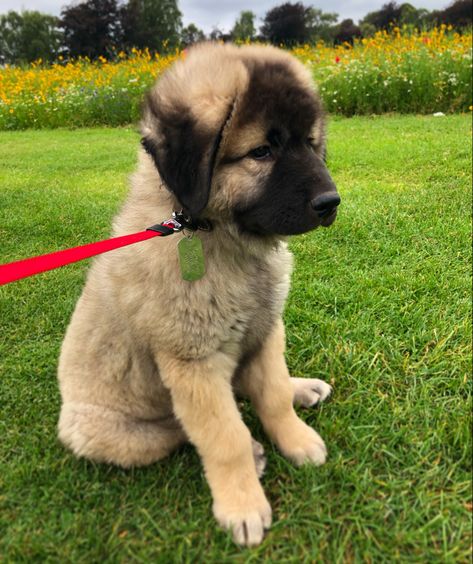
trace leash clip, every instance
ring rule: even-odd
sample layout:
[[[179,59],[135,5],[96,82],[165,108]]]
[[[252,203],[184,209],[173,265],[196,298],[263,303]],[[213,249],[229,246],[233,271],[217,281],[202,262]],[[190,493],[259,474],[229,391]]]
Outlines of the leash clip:
[[[161,223],[152,226],[147,228],[146,231],[154,231],[159,233],[163,236],[171,235],[173,233],[182,231],[185,228],[177,220],[173,219],[168,219]]]
[[[146,229],[147,230],[155,231],[160,233],[164,236],[169,235],[176,232],[180,232],[184,230],[194,232],[198,230],[208,231],[212,231],[212,225],[210,221],[206,220],[195,220],[185,214],[183,210],[172,212],[172,218],[164,221],[162,223],[154,225]]]
[[[210,220],[204,219],[195,219],[185,214],[183,210],[172,213],[173,220],[180,224],[182,229],[185,229],[193,232],[198,230],[205,231],[212,231],[213,226]]]

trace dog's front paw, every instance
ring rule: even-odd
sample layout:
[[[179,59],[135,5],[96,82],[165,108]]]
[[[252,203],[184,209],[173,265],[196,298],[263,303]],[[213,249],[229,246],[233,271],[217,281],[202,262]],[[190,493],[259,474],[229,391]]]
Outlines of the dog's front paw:
[[[239,500],[215,501],[213,509],[215,517],[221,526],[232,531],[234,541],[239,545],[248,546],[255,546],[261,543],[263,539],[265,530],[269,529],[271,524],[272,516],[271,508],[262,491],[261,494],[255,496],[245,495],[241,496]]]
[[[291,377],[291,381],[294,389],[294,403],[306,407],[311,407],[325,400],[330,394],[333,388],[328,384],[320,379],[300,378]]]
[[[305,463],[311,463],[317,466],[324,464],[327,456],[327,450],[324,441],[316,431],[304,423],[303,421],[296,417],[291,424],[281,431],[277,441],[279,448],[283,454],[297,465],[301,465]]]

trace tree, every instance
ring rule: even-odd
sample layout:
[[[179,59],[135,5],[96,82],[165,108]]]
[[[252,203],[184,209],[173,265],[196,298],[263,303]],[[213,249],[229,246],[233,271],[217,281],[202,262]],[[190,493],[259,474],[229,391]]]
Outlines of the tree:
[[[207,38],[206,37],[203,31],[195,26],[195,24],[191,23],[182,29],[181,34],[181,44],[186,47],[198,42],[203,41]]]
[[[336,22],[338,15],[325,13],[320,10],[305,6],[299,2],[294,4],[286,3],[276,7],[267,12],[261,30],[263,37],[272,43],[278,45],[282,44],[288,46],[313,41],[318,38],[325,39],[330,39],[330,24]]]
[[[390,24],[398,25],[400,21],[402,9],[395,1],[391,1],[391,2],[384,4],[380,10],[369,13],[363,18],[362,23],[368,23],[374,25],[377,30],[386,29],[386,30],[390,28]]]
[[[179,46],[182,26],[182,15],[177,6],[177,0],[129,0],[128,4],[123,8],[121,14],[124,42],[129,47],[146,48],[156,52],[171,50]]]
[[[451,25],[458,28],[469,27],[472,25],[472,15],[473,5],[472,0],[457,0],[441,11],[436,11],[432,13],[432,20],[436,25],[443,24]]]
[[[334,27],[333,24],[337,23],[338,14],[334,13],[325,13],[321,10],[310,7],[308,10],[306,23],[310,31],[310,40],[314,42],[321,39],[328,42],[333,40]]]
[[[360,28],[356,25],[354,23],[352,19],[346,19],[341,22],[337,27],[335,31],[334,38],[335,43],[340,44],[346,42],[352,44],[355,38],[360,38],[362,34]]]
[[[59,22],[58,18],[35,11],[24,11],[20,14],[11,10],[5,15],[0,15],[0,61],[4,63],[18,63],[31,62],[35,60],[51,61],[55,59],[60,49],[62,35],[58,27]]]
[[[92,59],[102,56],[111,56],[115,48],[120,47],[122,34],[119,16],[119,11],[116,0],[87,0],[81,3],[68,6],[61,11],[61,20],[60,25],[64,31],[64,43],[70,57],[86,56]]]
[[[429,11],[423,8],[418,9],[409,3],[405,3],[400,6],[400,10],[399,23],[402,25],[407,25],[412,27],[421,28],[425,26],[427,22]]]
[[[256,32],[255,28],[254,23],[256,17],[254,13],[250,11],[242,11],[238,19],[237,19],[231,32],[232,39],[236,41],[245,41],[254,39]]]
[[[376,32],[376,28],[373,24],[363,21],[362,20],[359,24],[360,32],[361,30],[362,37],[370,37],[374,36]]]
[[[266,13],[261,30],[263,36],[273,44],[292,45],[307,42],[310,37],[310,31],[307,25],[308,9],[300,3],[293,4],[287,3],[273,8]]]
[[[384,29],[388,30],[393,25],[401,26],[405,25],[418,28],[422,28],[426,26],[431,19],[431,15],[429,11],[423,8],[418,9],[409,3],[397,4],[395,0],[383,5],[379,11],[369,13],[359,22],[364,36],[365,34],[364,29],[367,24],[373,26],[378,30]]]

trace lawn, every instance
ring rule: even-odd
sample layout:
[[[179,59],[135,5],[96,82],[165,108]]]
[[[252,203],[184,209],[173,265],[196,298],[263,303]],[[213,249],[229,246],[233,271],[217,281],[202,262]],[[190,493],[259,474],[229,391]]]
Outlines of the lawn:
[[[296,258],[293,285],[285,315],[288,339],[288,362],[293,375],[321,377],[334,385],[332,400],[312,411],[301,411],[302,417],[319,431],[330,448],[326,466],[296,468],[282,458],[265,437],[249,405],[242,405],[246,422],[267,450],[268,467],[262,482],[274,510],[274,525],[260,547],[240,550],[213,522],[210,493],[194,448],[186,446],[161,463],[142,469],[128,471],[75,459],[55,439],[59,400],[55,371],[61,340],[89,265],[84,262],[0,288],[0,560],[7,562],[296,562],[469,562],[471,541],[471,191],[471,116],[456,115],[439,118],[414,116],[335,119],[330,122],[329,165],[343,198],[339,216],[333,227],[294,238],[291,244]],[[0,263],[88,242],[107,236],[111,219],[125,196],[127,176],[134,166],[139,135],[131,128],[0,132]]]

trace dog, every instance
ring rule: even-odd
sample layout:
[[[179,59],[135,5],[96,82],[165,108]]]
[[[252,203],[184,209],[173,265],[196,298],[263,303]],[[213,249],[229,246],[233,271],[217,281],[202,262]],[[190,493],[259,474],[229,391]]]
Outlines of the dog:
[[[296,463],[324,464],[327,450],[320,436],[296,415],[294,404],[310,407],[328,396],[332,388],[320,379],[290,378],[284,357],[285,341],[282,313],[289,288],[292,263],[286,237],[334,223],[340,199],[325,163],[325,120],[322,105],[308,70],[287,52],[268,46],[238,46],[210,44],[193,47],[158,79],[144,101],[137,171],[131,177],[131,192],[113,224],[113,235],[129,234],[168,218],[174,210],[185,224],[185,232],[147,241],[100,256],[94,261],[62,344],[58,373],[62,404],[58,427],[60,440],[78,456],[127,468],[157,462],[186,441],[196,445],[213,498],[213,512],[219,524],[231,531],[237,544],[251,546],[259,544],[271,523],[271,509],[259,480],[265,465],[263,447],[253,439],[239,412],[235,394],[250,398],[267,434],[284,456]]]

